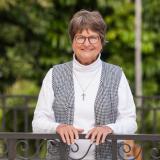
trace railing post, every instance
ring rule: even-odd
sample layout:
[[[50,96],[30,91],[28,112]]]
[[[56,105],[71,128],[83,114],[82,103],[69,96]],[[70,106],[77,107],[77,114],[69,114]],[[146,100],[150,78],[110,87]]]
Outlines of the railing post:
[[[113,136],[112,143],[112,160],[117,160],[117,139],[114,137]]]
[[[14,139],[8,139],[8,159],[11,160],[15,160],[16,158],[16,140]]]

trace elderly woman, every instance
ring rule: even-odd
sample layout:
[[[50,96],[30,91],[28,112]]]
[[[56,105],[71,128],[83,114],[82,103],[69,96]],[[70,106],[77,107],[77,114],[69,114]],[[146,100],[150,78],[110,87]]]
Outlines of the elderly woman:
[[[66,151],[66,160],[68,157],[77,158],[81,158],[86,152],[91,143],[93,144],[85,158],[85,160],[112,160],[111,151],[111,142],[105,140],[107,135],[112,133],[115,134],[131,134],[135,132],[137,128],[136,119],[135,106],[128,82],[121,68],[117,66],[103,62],[100,58],[102,49],[105,42],[106,25],[100,13],[96,11],[81,10],[74,15],[69,24],[69,34],[71,39],[73,52],[73,60],[66,63],[53,66],[46,75],[43,82],[34,114],[34,118],[32,123],[33,127],[33,132],[50,133],[55,133],[59,134],[64,144]],[[55,160],[60,160],[60,149],[58,145],[53,145],[53,143],[49,142],[48,147],[49,151],[46,159]],[[71,152],[70,147],[74,147],[75,141],[79,147],[78,153]],[[86,133],[86,139],[79,139],[79,133]]]

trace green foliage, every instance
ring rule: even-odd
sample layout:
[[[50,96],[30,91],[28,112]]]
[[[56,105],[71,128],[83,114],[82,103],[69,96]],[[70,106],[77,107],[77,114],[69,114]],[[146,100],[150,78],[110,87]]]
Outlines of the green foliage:
[[[94,9],[99,10],[102,14],[108,27],[106,37],[109,42],[104,48],[102,55],[103,60],[116,64],[121,66],[126,74],[133,92],[134,92],[134,80],[135,76],[134,71],[134,46],[135,40],[134,23],[135,14],[134,1],[130,0],[123,0],[119,1],[109,0],[81,0],[81,4],[76,0],[39,0],[35,1],[31,0],[0,0],[0,28],[1,26],[0,35],[0,92],[10,94],[37,94],[43,78],[47,71],[52,65],[69,61],[72,57],[71,43],[69,38],[67,29],[70,18],[77,10],[84,9]],[[159,18],[160,12],[159,8],[160,4],[159,0],[143,0],[143,6],[142,47],[143,75],[143,91],[144,95],[155,95],[159,94],[160,87],[159,83],[160,77],[160,38],[159,40],[160,32],[160,16]]]

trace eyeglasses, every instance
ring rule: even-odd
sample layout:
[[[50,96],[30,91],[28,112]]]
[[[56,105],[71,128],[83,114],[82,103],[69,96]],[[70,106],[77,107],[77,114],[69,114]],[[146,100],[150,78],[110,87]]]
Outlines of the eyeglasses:
[[[96,44],[99,40],[99,36],[91,36],[87,37],[80,35],[76,35],[78,36],[74,36],[76,37],[74,38],[76,42],[76,43],[80,44],[84,44],[86,40],[87,38],[89,42],[91,44]]]

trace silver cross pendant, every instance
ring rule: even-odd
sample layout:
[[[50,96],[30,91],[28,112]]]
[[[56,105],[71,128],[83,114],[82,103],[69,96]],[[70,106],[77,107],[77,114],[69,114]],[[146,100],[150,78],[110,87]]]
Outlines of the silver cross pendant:
[[[82,95],[83,102],[84,101],[86,94],[84,92]]]

